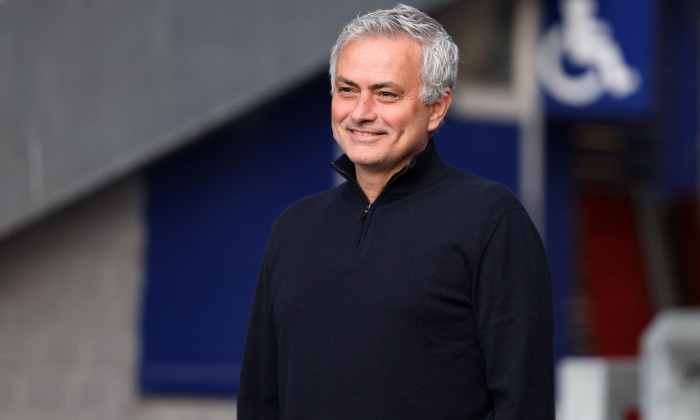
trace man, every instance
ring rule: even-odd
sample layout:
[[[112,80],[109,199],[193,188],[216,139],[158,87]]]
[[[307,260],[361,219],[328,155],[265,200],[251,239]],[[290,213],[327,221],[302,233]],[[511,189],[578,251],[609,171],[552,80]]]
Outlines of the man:
[[[345,27],[332,51],[330,70],[332,89],[332,128],[335,139],[346,154],[331,164],[348,182],[326,192],[302,199],[285,210],[275,223],[264,255],[253,304],[241,375],[238,408],[238,420],[259,419],[519,419],[553,419],[552,360],[552,309],[550,280],[541,242],[524,209],[506,188],[466,173],[442,162],[431,136],[439,127],[451,103],[458,62],[457,47],[439,23],[412,7],[400,6],[360,16]]]

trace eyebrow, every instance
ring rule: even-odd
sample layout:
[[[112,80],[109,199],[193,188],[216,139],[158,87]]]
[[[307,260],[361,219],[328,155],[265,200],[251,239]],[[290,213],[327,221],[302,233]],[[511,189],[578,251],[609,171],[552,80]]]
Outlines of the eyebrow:
[[[375,90],[384,88],[388,88],[401,89],[399,85],[393,82],[386,81],[388,82],[383,82],[372,84],[370,87],[371,90]],[[360,87],[357,83],[345,78],[339,75],[336,79],[336,83],[343,83],[355,87]]]

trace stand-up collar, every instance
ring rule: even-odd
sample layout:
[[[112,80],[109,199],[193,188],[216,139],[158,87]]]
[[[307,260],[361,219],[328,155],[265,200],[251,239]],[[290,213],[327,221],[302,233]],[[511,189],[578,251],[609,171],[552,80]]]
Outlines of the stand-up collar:
[[[391,179],[385,188],[387,191],[382,191],[382,196],[398,195],[402,196],[411,194],[431,185],[441,178],[447,167],[439,156],[433,139],[431,138],[423,151],[418,154]],[[331,163],[331,167],[337,171],[350,182],[358,186],[356,178],[355,165],[344,153],[340,158]]]

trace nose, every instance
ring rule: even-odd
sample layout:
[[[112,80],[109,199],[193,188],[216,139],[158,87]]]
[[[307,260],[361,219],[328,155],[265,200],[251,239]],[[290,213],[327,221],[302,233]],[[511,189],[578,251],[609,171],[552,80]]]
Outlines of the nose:
[[[377,117],[374,101],[371,93],[362,93],[358,98],[353,108],[351,116],[354,122],[359,123],[370,121],[374,121]]]

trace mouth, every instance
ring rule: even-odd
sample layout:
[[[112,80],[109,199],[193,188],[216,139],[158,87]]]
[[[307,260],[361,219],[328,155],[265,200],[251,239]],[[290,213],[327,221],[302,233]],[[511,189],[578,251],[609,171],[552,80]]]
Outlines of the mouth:
[[[357,129],[355,128],[347,127],[347,130],[353,135],[359,138],[369,139],[377,137],[387,133],[383,132],[385,131],[377,130]]]

